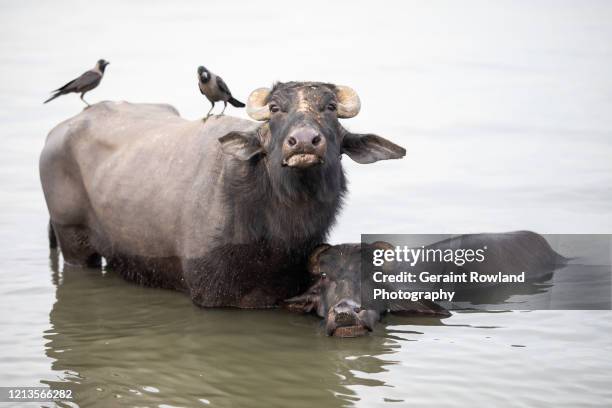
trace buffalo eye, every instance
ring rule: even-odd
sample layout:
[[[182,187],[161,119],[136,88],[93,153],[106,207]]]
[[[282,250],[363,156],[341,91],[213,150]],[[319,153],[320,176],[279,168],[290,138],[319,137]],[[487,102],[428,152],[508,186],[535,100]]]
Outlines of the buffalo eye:
[[[334,103],[329,103],[326,108],[327,110],[332,111],[336,111],[337,109],[337,105]]]
[[[280,107],[278,105],[274,104],[270,104],[269,107],[270,112],[275,113],[280,111]]]
[[[327,278],[327,274],[325,272],[321,272],[320,276],[321,276],[322,279],[326,279]]]

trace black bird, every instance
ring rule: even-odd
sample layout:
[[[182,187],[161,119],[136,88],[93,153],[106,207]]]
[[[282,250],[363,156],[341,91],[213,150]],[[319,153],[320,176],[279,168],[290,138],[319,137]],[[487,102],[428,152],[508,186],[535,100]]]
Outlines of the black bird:
[[[103,59],[99,59],[94,68],[87,71],[77,78],[69,82],[63,86],[53,91],[53,95],[43,103],[46,103],[62,95],[70,93],[81,93],[80,99],[88,106],[90,105],[84,98],[85,93],[97,87],[101,81],[105,71],[106,67],[109,63]]]
[[[223,115],[228,103],[238,108],[245,107],[245,104],[233,98],[229,89],[221,77],[207,70],[204,66],[200,66],[197,71],[198,75],[199,88],[202,94],[205,95],[212,105],[206,117],[209,117],[217,101],[224,101],[224,108],[220,115]]]

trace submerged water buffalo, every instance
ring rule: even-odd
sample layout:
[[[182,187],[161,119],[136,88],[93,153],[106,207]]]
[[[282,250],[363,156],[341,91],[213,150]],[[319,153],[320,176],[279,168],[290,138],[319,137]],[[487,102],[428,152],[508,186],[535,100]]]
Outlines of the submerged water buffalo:
[[[393,313],[444,317],[451,315],[446,308],[427,300],[414,301],[408,300],[372,300],[371,293],[374,288],[384,288],[390,291],[415,289],[412,283],[374,283],[371,275],[373,271],[369,268],[361,269],[362,261],[370,258],[363,253],[379,249],[395,249],[390,243],[378,241],[372,244],[344,244],[332,246],[325,243],[314,250],[309,260],[309,270],[313,280],[311,287],[304,293],[285,301],[285,306],[292,311],[316,314],[325,319],[326,334],[342,337],[361,336],[372,330],[375,324],[387,312]],[[526,286],[549,279],[555,269],[566,264],[567,259],[555,252],[541,235],[527,231],[508,233],[462,235],[429,245],[424,248],[434,250],[452,248],[470,249],[475,251],[487,246],[487,252],[483,262],[469,262],[459,267],[452,262],[421,262],[414,267],[407,264],[387,263],[381,268],[387,275],[398,275],[402,272],[418,272],[427,271],[433,274],[445,275],[451,272],[473,271],[482,274],[495,274],[501,271],[508,274],[515,274],[525,271]],[[457,291],[457,300],[468,299],[472,301],[483,296],[489,301],[497,289],[491,283],[453,285],[453,290]],[[506,288],[496,302],[503,302],[509,295],[521,293],[521,285],[502,285]]]
[[[302,293],[308,286],[307,258],[314,248],[324,241],[341,205],[346,183],[340,159],[343,153],[361,164],[405,156],[403,148],[377,135],[350,133],[340,123],[338,118],[351,118],[360,111],[359,97],[351,88],[316,82],[277,83],[272,89],[260,88],[249,96],[247,111],[251,118],[262,123],[225,116],[193,121],[184,120],[171,106],[120,102],[100,102],[50,131],[40,158],[40,177],[50,216],[51,245],[57,238],[65,261],[72,264],[99,265],[102,257],[127,279],[145,285],[186,291],[196,304],[205,307],[229,306],[247,308],[273,307],[282,299]]]

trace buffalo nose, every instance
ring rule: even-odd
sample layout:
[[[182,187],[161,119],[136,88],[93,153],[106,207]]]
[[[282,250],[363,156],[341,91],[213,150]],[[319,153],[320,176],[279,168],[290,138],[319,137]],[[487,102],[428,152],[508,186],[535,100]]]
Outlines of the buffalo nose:
[[[286,143],[291,150],[309,150],[317,147],[322,144],[323,139],[321,135],[315,129],[309,128],[302,128],[296,130],[290,134],[286,141]]]
[[[336,313],[356,313],[360,311],[360,309],[359,305],[355,302],[351,300],[343,299],[335,305],[334,304],[333,311]]]
[[[359,318],[357,313],[359,312],[359,306],[354,302],[350,300],[343,300],[334,305],[328,317],[330,317],[333,319],[333,323],[338,327],[343,327],[357,325],[359,322]]]

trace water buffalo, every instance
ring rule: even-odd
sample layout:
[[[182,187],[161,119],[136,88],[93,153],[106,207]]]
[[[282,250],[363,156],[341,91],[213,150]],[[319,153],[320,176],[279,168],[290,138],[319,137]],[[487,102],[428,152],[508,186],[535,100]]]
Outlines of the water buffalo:
[[[289,310],[307,313],[314,313],[325,319],[326,334],[341,337],[354,337],[363,335],[372,330],[375,324],[387,312],[403,314],[446,317],[451,314],[443,307],[430,301],[390,300],[373,300],[364,298],[364,294],[371,294],[374,287],[385,288],[390,291],[401,289],[409,290],[412,284],[406,283],[390,283],[374,284],[371,274],[373,270],[361,269],[362,260],[371,259],[364,255],[364,251],[396,248],[389,243],[380,241],[372,244],[344,244],[332,246],[324,244],[316,248],[309,260],[309,270],[313,279],[311,287],[304,293],[285,301],[285,305]],[[556,268],[565,264],[567,259],[555,252],[541,235],[527,231],[509,233],[489,234],[474,234],[458,236],[426,246],[425,249],[438,249],[457,248],[477,250],[488,246],[486,258],[482,263],[471,262],[459,267],[451,262],[423,262],[412,268],[409,264],[389,262],[382,266],[384,273],[398,275],[404,271],[427,272],[443,275],[453,271],[474,271],[482,274],[505,273],[514,274],[525,271],[527,285],[549,279]],[[477,297],[489,297],[497,290],[487,283],[479,284],[453,285],[459,298],[473,300]],[[497,302],[503,302],[509,295],[520,293],[522,287],[515,285],[503,285],[505,289]]]
[[[196,304],[205,307],[263,308],[276,306],[282,299],[302,293],[308,286],[307,258],[314,248],[323,242],[341,206],[346,184],[340,158],[343,153],[358,163],[369,163],[386,159],[398,159],[406,155],[403,148],[377,135],[350,133],[341,124],[338,118],[351,118],[360,111],[360,99],[350,87],[314,82],[289,82],[255,90],[248,99],[247,113],[258,122],[225,116],[193,121],[184,120],[172,106],[118,102],[100,102],[55,127],[48,136],[40,158],[40,177],[50,216],[51,246],[57,238],[65,261],[72,264],[99,265],[102,257],[126,279],[148,286],[176,289],[188,293]]]

